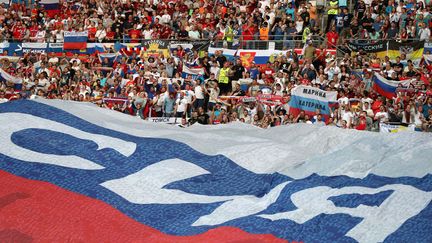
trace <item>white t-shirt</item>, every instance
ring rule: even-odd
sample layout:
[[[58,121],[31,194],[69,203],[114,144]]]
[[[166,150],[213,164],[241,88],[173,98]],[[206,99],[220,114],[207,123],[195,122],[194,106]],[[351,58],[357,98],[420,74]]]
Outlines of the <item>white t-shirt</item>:
[[[350,111],[346,111],[348,112],[344,112],[342,115],[342,120],[344,120],[348,123],[346,124],[350,124],[352,123],[352,119],[354,116],[352,112]]]
[[[380,112],[382,111],[378,112],[375,114],[375,119],[378,119],[380,121],[384,121],[388,120],[388,113],[386,112]],[[383,118],[379,118],[379,117],[383,116]]]
[[[349,102],[349,98],[347,97],[342,97],[338,99],[338,103],[341,105],[345,104],[346,106]]]
[[[195,95],[194,91],[188,90],[186,91],[185,92],[185,98],[186,98],[188,103],[190,104],[192,101],[194,95],[195,97]]]
[[[39,82],[38,86],[44,90],[48,89],[48,88],[50,84],[48,80],[44,78],[45,79],[40,79]]]
[[[144,37],[144,39],[151,39],[151,38],[153,31],[152,29],[148,30],[144,30],[142,33]]]
[[[182,97],[184,98],[178,98],[176,101],[177,108],[177,112],[185,112],[185,111],[187,107],[188,102],[186,98],[187,97]]]
[[[217,103],[217,99],[219,95],[219,89],[210,88],[209,91],[210,91],[209,94],[210,92],[209,102],[212,103]]]
[[[189,38],[190,38],[195,40],[200,38],[200,33],[197,31],[196,30],[194,31],[190,30],[188,34],[189,34]]]
[[[168,24],[171,20],[171,16],[169,14],[165,14],[160,18],[160,22],[164,24]]]
[[[194,90],[196,98],[197,99],[204,99],[204,93],[203,88],[199,85],[195,87]]]
[[[365,110],[366,110],[366,106],[365,108],[364,104],[366,102],[370,103],[369,104],[369,108],[373,101],[374,100],[368,97],[366,98],[362,98],[361,101],[363,104],[363,105],[362,109]]]
[[[419,33],[420,37],[420,41],[427,40],[430,38],[431,34],[430,29],[428,28],[424,28],[420,30]]]

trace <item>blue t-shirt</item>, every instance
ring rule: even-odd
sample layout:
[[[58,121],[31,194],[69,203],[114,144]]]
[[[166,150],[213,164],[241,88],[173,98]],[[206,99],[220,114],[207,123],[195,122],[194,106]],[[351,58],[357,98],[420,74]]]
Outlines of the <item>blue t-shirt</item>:
[[[380,31],[382,26],[383,26],[383,23],[381,22],[377,22],[379,23],[373,23],[373,27],[378,33]]]
[[[429,111],[431,108],[432,110],[432,105],[425,104],[424,106],[423,104],[423,116],[426,118],[430,117],[429,116],[428,110]]]
[[[294,8],[287,8],[285,12],[286,12],[287,15],[291,15],[293,21],[295,18],[295,14],[294,16],[295,10]]]
[[[249,74],[250,72],[250,77],[253,79],[257,79],[259,74],[259,70],[256,68],[252,68],[251,70],[250,68]]]
[[[168,97],[164,100],[164,109],[165,113],[173,113],[174,109],[174,106],[175,100]]]

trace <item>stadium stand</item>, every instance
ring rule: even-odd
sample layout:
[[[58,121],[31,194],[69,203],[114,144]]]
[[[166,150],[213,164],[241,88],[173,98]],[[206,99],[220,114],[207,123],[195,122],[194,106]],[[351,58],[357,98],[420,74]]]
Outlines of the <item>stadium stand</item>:
[[[195,124],[221,124],[238,121],[265,128],[294,123],[312,123],[351,129],[375,131],[388,131],[390,127],[402,130],[406,128],[418,131],[432,131],[432,90],[431,1],[397,0],[334,1],[252,0],[221,1],[217,0],[186,1],[166,0],[126,1],[73,1],[0,1],[0,102],[10,102],[21,99],[47,98],[91,102],[103,107],[146,119],[153,118],[180,118],[184,126]]]

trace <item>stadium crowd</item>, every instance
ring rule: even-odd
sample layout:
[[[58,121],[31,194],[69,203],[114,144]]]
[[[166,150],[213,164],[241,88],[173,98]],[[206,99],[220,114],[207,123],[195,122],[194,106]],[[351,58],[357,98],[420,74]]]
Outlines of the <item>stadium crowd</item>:
[[[395,60],[381,59],[364,52],[354,53],[346,46],[349,39],[375,40],[382,39],[392,39],[404,42],[414,40],[430,41],[432,23],[431,2],[427,0],[423,1],[374,0],[356,1],[352,12],[347,7],[347,1],[299,1],[255,0],[221,1],[208,0],[194,1],[155,0],[141,1],[61,1],[60,12],[49,13],[36,4],[15,4],[0,7],[0,38],[9,41],[62,42],[64,30],[89,31],[89,41],[100,42],[130,41],[139,43],[141,39],[220,40],[230,48],[237,42],[246,46],[254,40],[285,40],[284,50],[293,48],[290,41],[298,38],[304,47],[302,56],[290,51],[261,66],[253,64],[246,68],[239,58],[229,59],[219,51],[212,55],[195,51],[187,52],[180,47],[168,56],[161,55],[145,58],[139,55],[124,56],[113,62],[107,59],[101,59],[96,55],[62,55],[27,53],[17,60],[1,59],[0,67],[8,73],[25,81],[18,92],[15,85],[3,81],[0,85],[0,102],[34,97],[92,102],[101,106],[145,119],[149,117],[182,117],[184,125],[197,123],[204,124],[222,124],[237,121],[248,123],[264,128],[294,123],[310,123],[362,130],[377,130],[380,122],[415,125],[417,130],[432,131],[432,93],[431,76],[432,66],[424,59],[416,65],[403,54]],[[312,86],[328,91],[338,91],[338,104],[325,119],[320,109],[310,116],[302,112],[296,116],[290,113],[289,101],[292,89],[299,84]],[[409,86],[399,90],[395,98],[387,99],[374,91],[372,79],[374,69],[389,80],[415,79]],[[203,67],[206,74],[196,79],[191,76],[181,78],[183,64],[191,60]],[[325,53],[316,54],[316,48],[336,48],[344,51],[339,57]],[[308,40],[313,36],[323,36],[327,45],[317,46]],[[277,100],[262,100],[267,96],[281,98]],[[353,73],[354,68],[363,70],[360,75]],[[321,21],[325,16],[328,21],[322,26]]]

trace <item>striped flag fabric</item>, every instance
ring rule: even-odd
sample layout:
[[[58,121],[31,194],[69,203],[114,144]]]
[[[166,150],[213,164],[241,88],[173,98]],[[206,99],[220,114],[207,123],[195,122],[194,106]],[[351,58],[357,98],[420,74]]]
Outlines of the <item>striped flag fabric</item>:
[[[49,17],[53,18],[56,15],[60,13],[60,7],[59,0],[40,0],[39,4],[42,6],[47,13]]]
[[[14,76],[8,73],[4,70],[0,68],[0,83],[3,82],[9,82],[14,84],[14,89],[15,91],[23,89],[22,88],[22,84],[23,80],[21,78],[17,77]]]
[[[13,76],[2,69],[0,67],[0,81],[4,81],[9,82],[16,84],[20,84],[22,83],[22,79],[17,77]]]
[[[204,68],[202,67],[192,67],[185,64],[183,64],[182,73],[182,78],[186,78],[188,75],[192,75],[192,79],[194,80],[203,75],[204,75]]]
[[[86,102],[74,102],[36,98],[32,100],[19,100],[0,104],[0,236],[1,242],[25,242],[31,240],[37,242],[156,242],[195,243],[258,242],[262,243],[357,242],[432,242],[432,167],[430,161],[432,154],[432,141],[429,136],[421,133],[396,133],[392,135],[352,131],[333,127],[304,124],[293,124],[265,130],[237,122],[216,126],[194,125],[186,129],[173,125],[155,123],[170,122],[168,118],[156,118],[146,121]]]
[[[87,48],[88,32],[88,31],[79,32],[71,31],[65,31],[64,34],[64,49],[67,50],[83,50]]]
[[[388,80],[383,77],[379,74],[375,73],[373,78],[371,79],[374,83],[373,87],[376,92],[385,97],[389,99],[391,99],[395,97],[397,88],[403,86],[401,87],[406,86],[410,84],[412,80],[411,79],[402,81],[396,81]]]
[[[107,58],[109,62],[110,64],[111,62],[111,64],[115,62],[119,56],[119,53],[100,53],[98,54],[100,62],[103,62],[104,59]]]
[[[289,103],[290,107],[290,112],[296,116],[301,112],[299,111],[304,111],[307,115],[311,116],[315,115],[318,109],[325,119],[330,115],[330,110],[332,105],[336,103],[337,97],[337,91],[325,91],[318,88],[307,86],[301,85],[294,88],[291,93],[291,99]]]

